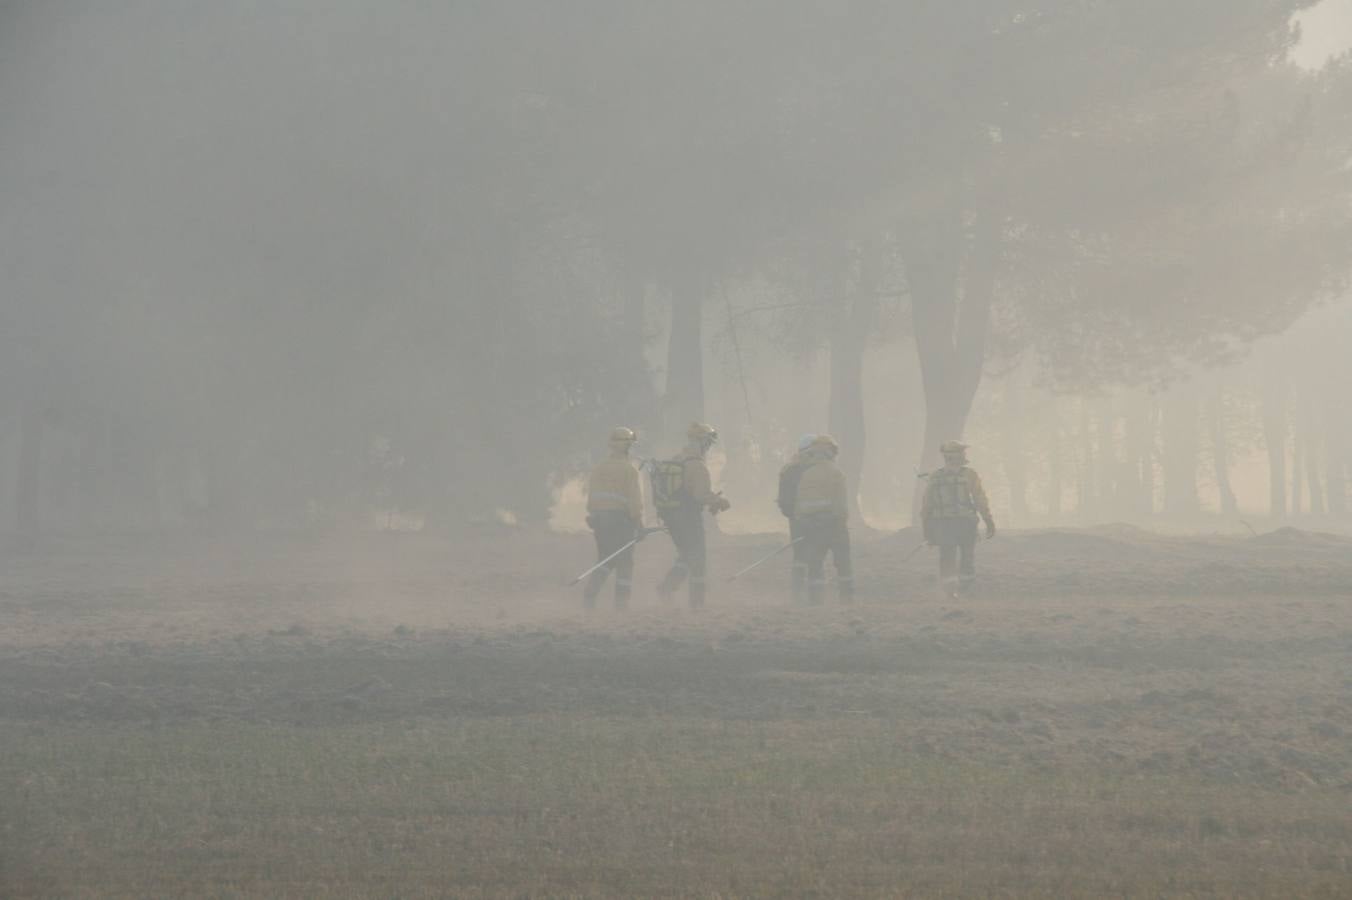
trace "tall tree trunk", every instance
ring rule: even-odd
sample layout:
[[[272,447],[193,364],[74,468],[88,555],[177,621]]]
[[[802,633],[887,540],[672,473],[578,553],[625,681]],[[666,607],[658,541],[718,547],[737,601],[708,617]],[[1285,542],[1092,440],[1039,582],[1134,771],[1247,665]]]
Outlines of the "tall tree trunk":
[[[1149,516],[1153,516],[1156,508],[1156,490],[1158,482],[1157,464],[1159,460],[1158,443],[1159,427],[1161,418],[1160,405],[1156,397],[1150,395],[1146,400],[1146,426],[1142,436],[1144,440],[1142,466],[1142,502],[1145,513]]]
[[[1324,403],[1323,410],[1325,420],[1324,443],[1324,451],[1326,463],[1326,475],[1327,505],[1329,512],[1339,516],[1347,510],[1346,485],[1347,461],[1346,425],[1343,419],[1343,411],[1335,401]]]
[[[846,476],[852,517],[858,522],[863,522],[859,501],[867,438],[863,389],[863,363],[868,334],[876,322],[877,302],[877,248],[865,247],[859,275],[847,302],[848,310],[831,336],[830,355],[830,395],[827,426],[840,444],[839,465]]]
[[[1191,387],[1176,386],[1163,397],[1164,470],[1165,512],[1169,516],[1187,518],[1196,516],[1200,509],[1197,479],[1198,453],[1197,403]]]
[[[755,422],[749,382],[746,375],[741,337],[730,296],[725,285],[720,285],[717,292],[720,296],[721,311],[726,317],[726,333],[732,352],[734,371],[719,379],[721,386],[721,418],[718,424],[725,437],[723,444],[726,460],[721,482],[725,485],[737,485],[748,492],[748,496],[765,496],[763,481],[767,474],[764,466],[760,465],[760,455],[755,435]]]
[[[1291,424],[1292,444],[1292,457],[1290,503],[1292,515],[1297,517],[1302,515],[1304,511],[1303,497],[1304,489],[1304,435],[1301,428],[1298,416],[1293,416]]]
[[[661,424],[654,420],[654,395],[646,356],[647,336],[647,285],[638,279],[626,278],[623,283],[625,293],[622,315],[622,332],[628,360],[626,372],[634,381],[625,395],[623,411],[624,421],[639,429],[642,435]]]
[[[25,398],[20,415],[20,437],[16,493],[16,529],[19,546],[24,549],[32,549],[37,543],[42,529],[41,512],[41,483],[43,455],[44,417],[43,403],[38,389],[32,387]]]
[[[1052,434],[1048,452],[1048,475],[1046,487],[1046,501],[1048,517],[1054,522],[1061,517],[1063,505],[1064,475],[1063,477],[1065,437],[1060,421],[1060,408],[1056,409],[1057,425]]]
[[[847,481],[852,515],[860,522],[858,495],[865,454],[866,431],[862,385],[863,341],[852,334],[853,329],[848,322],[832,340],[830,353],[831,369],[831,387],[828,426],[840,444],[839,463]]]
[[[718,401],[715,405],[719,412],[716,423],[719,433],[719,446],[723,460],[718,476],[719,486],[723,489],[737,492],[732,501],[741,507],[737,497],[765,497],[768,491],[759,484],[762,468],[754,463],[752,456],[753,437],[745,413],[740,386],[735,378],[716,378],[709,391],[717,393]]]
[[[687,426],[692,422],[704,420],[704,376],[702,330],[703,291],[691,281],[683,281],[673,286],[671,297],[671,323],[668,346],[665,403],[666,418],[664,429],[669,442],[679,444]]]
[[[1230,466],[1231,462],[1228,442],[1223,389],[1217,388],[1211,395],[1208,401],[1207,419],[1213,459],[1214,475],[1218,490],[1220,511],[1225,516],[1232,517],[1238,514],[1237,501],[1230,478]]]
[[[1027,494],[1028,490],[1027,463],[1023,443],[1026,424],[1024,420],[1023,387],[1018,373],[1014,373],[1005,381],[1004,410],[1002,436],[1002,463],[1010,486],[1012,519],[1018,523],[1026,523],[1029,517]]]
[[[642,355],[646,342],[647,286],[643,281],[635,278],[625,277],[622,281],[624,293],[622,312],[623,333],[631,351]]]
[[[1287,511],[1286,466],[1288,427],[1286,403],[1286,392],[1284,386],[1273,386],[1265,393],[1262,402],[1263,433],[1268,460],[1269,476],[1269,514],[1274,518],[1284,517]]]
[[[920,462],[923,469],[933,468],[939,459],[938,447],[944,440],[961,439],[982,374],[1002,235],[1001,218],[989,211],[980,214],[971,241],[965,240],[957,213],[907,229],[902,248],[911,295],[913,328],[926,407]],[[970,242],[970,253],[963,253]]]
[[[1147,518],[1154,514],[1154,420],[1152,398],[1147,394],[1135,394],[1129,398],[1125,420],[1124,451],[1124,477],[1121,489],[1124,496],[1124,507],[1133,519]]]
[[[1098,412],[1096,419],[1096,438],[1097,450],[1095,475],[1100,508],[1111,518],[1116,519],[1122,514],[1117,477],[1118,459],[1118,450],[1115,430],[1116,414],[1112,397],[1104,396],[1097,404]]]
[[[1095,451],[1091,423],[1090,403],[1087,397],[1081,397],[1079,402],[1080,416],[1079,432],[1081,449],[1077,491],[1077,513],[1080,519],[1087,521],[1093,517],[1095,504],[1093,471]]]
[[[1309,506],[1311,514],[1322,515],[1325,511],[1324,502],[1325,496],[1321,478],[1322,461],[1321,456],[1323,441],[1319,433],[1319,422],[1313,397],[1307,397],[1302,405],[1302,430],[1304,434],[1305,458],[1305,467],[1309,493]]]
[[[1139,401],[1134,395],[1128,394],[1124,399],[1122,416],[1123,428],[1119,474],[1117,486],[1119,505],[1129,520],[1141,517],[1141,455],[1139,431],[1141,427]]]

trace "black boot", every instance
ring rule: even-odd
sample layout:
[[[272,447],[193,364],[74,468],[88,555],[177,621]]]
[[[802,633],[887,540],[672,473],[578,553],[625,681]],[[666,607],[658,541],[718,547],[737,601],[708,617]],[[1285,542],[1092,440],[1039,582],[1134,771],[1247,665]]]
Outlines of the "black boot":
[[[609,569],[603,568],[592,574],[587,584],[584,594],[584,607],[589,610],[595,608],[597,598],[609,574]]]
[[[689,584],[689,603],[692,610],[702,609],[705,605],[706,593],[705,581],[701,576],[697,578],[691,578]]]
[[[664,604],[672,601],[676,591],[686,579],[689,571],[685,564],[678,560],[659,584],[656,591]]]

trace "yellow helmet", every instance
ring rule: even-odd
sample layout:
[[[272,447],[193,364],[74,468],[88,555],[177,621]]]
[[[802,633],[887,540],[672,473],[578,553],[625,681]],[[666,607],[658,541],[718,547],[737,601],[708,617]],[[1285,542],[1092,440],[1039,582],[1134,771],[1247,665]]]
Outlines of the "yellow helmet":
[[[812,449],[826,452],[833,457],[839,453],[839,446],[836,440],[830,434],[819,434],[813,441],[811,445]]]
[[[964,455],[969,446],[957,440],[951,440],[943,443],[940,447],[940,453],[946,456],[953,455]]]
[[[687,435],[688,439],[695,443],[711,444],[717,441],[718,435],[717,431],[713,426],[703,423],[697,422],[693,422],[687,430]]]
[[[616,426],[610,431],[609,442],[612,444],[622,444],[629,445],[635,443],[638,439],[636,433],[632,429],[621,426]]]

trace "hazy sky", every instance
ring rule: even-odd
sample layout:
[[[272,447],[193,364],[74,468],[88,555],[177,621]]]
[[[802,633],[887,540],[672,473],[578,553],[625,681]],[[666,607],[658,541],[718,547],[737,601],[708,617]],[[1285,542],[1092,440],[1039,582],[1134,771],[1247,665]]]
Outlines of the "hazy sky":
[[[1303,42],[1294,56],[1300,64],[1313,67],[1321,65],[1332,55],[1352,48],[1352,0],[1324,0],[1318,6],[1298,17],[1303,29]]]

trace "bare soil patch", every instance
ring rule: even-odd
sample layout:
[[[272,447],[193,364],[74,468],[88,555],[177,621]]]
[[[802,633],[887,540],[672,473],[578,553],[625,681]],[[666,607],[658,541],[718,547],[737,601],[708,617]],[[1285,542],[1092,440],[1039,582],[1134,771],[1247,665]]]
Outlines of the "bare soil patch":
[[[346,542],[263,541],[233,550],[95,544],[6,561],[0,594],[0,807],[4,810],[0,889],[13,896],[315,896],[687,895],[1338,896],[1352,892],[1352,564],[1344,538],[1289,532],[1255,538],[1162,538],[1128,529],[1016,534],[982,545],[985,580],[978,596],[954,602],[937,597],[926,557],[902,565],[910,535],[860,540],[863,601],[850,607],[792,608],[783,601],[783,566],[722,591],[700,615],[644,596],[631,613],[586,612],[562,583],[589,561],[583,538],[518,533],[453,541],[390,535]],[[716,571],[731,572],[775,544],[767,538],[714,538]],[[640,559],[640,578],[655,582],[670,550],[656,539]]]

